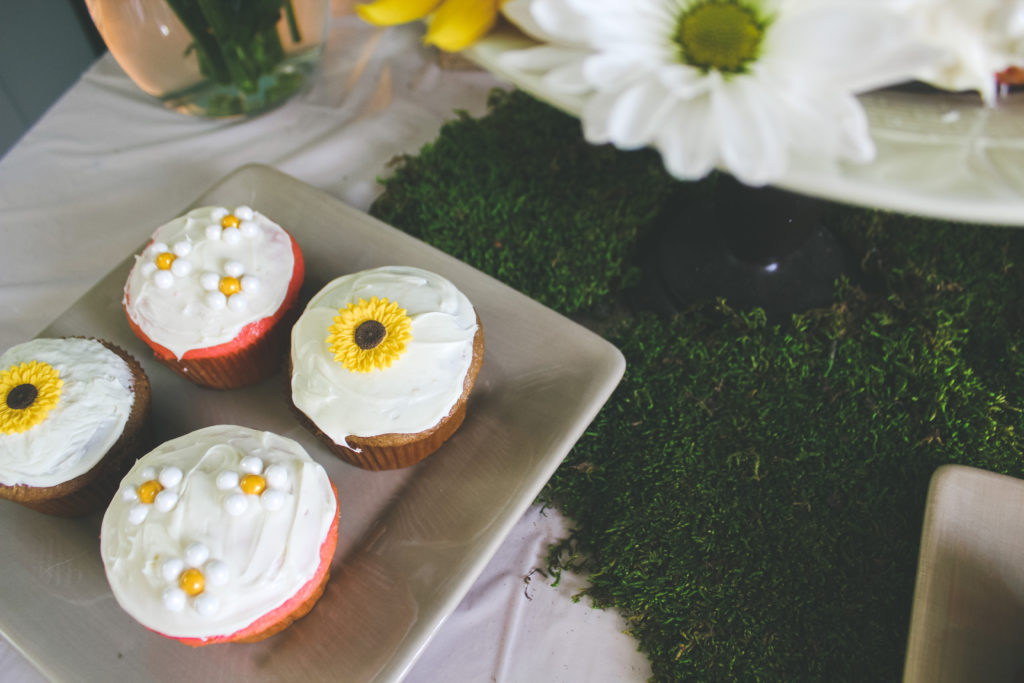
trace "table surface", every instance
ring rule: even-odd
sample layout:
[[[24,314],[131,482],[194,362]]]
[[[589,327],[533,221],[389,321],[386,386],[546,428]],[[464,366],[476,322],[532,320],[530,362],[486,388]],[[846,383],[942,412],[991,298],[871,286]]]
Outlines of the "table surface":
[[[102,56],[0,161],[0,307],[7,315],[0,329],[0,348],[7,348],[34,336],[148,237],[154,227],[182,210],[214,183],[242,165],[255,162],[272,166],[365,211],[382,190],[377,179],[387,175],[394,156],[414,153],[437,136],[441,125],[459,110],[482,115],[489,90],[504,84],[482,71],[440,68],[436,52],[421,47],[419,26],[373,29],[341,9],[335,11],[323,64],[310,88],[277,110],[251,120],[230,122],[193,118],[167,111],[137,88],[109,55]],[[570,523],[555,512],[534,506],[522,517],[453,614],[440,627],[404,681],[640,681],[650,677],[650,665],[624,630],[627,624],[616,612],[596,610],[571,598],[585,585],[585,578],[564,575],[557,588],[532,570],[543,567],[547,546],[565,534]],[[6,681],[38,681],[45,677],[9,643],[0,639],[0,678]]]

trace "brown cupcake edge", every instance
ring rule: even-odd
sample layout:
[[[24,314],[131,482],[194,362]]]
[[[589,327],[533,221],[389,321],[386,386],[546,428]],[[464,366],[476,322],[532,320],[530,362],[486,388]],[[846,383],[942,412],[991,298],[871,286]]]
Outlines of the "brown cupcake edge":
[[[417,433],[390,433],[366,437],[349,436],[347,441],[359,451],[336,442],[319,428],[305,413],[294,404],[291,393],[292,363],[289,355],[285,377],[288,400],[293,413],[301,424],[318,438],[336,456],[348,463],[366,470],[379,471],[401,469],[418,463],[436,451],[456,432],[463,422],[467,411],[468,400],[482,366],[485,348],[483,326],[477,313],[477,331],[474,336],[472,361],[463,382],[463,391],[447,415],[431,428]]]
[[[96,341],[123,359],[131,370],[134,401],[128,419],[120,436],[102,458],[88,471],[74,478],[51,487],[36,487],[25,485],[0,485],[0,497],[49,515],[65,517],[80,517],[106,508],[131,465],[148,449],[151,443],[150,423],[151,387],[147,376],[141,364],[125,350],[107,341],[89,337],[77,337]]]

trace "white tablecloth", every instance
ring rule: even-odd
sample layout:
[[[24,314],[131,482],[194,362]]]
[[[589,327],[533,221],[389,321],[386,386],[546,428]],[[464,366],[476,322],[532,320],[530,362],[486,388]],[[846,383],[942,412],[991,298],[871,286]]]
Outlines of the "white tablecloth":
[[[398,154],[417,152],[458,109],[483,114],[487,92],[500,83],[481,71],[440,69],[435,54],[419,46],[420,27],[374,30],[352,16],[335,16],[321,73],[310,90],[265,116],[241,122],[217,122],[168,112],[135,87],[109,55],[100,58],[0,162],[0,308],[6,316],[0,330],[0,349],[34,336],[144,240],[160,219],[178,214],[213,183],[245,163],[258,162],[275,167],[364,210],[382,190],[375,179],[388,173],[388,162]],[[456,610],[444,623],[405,679],[409,682],[458,681],[644,681],[650,674],[650,666],[624,631],[625,621],[613,611],[598,611],[570,598],[584,583],[577,577],[565,577],[557,588],[531,570],[542,565],[547,546],[565,532],[567,522],[554,512],[529,509]],[[6,641],[0,640],[0,680],[39,681],[44,677]]]

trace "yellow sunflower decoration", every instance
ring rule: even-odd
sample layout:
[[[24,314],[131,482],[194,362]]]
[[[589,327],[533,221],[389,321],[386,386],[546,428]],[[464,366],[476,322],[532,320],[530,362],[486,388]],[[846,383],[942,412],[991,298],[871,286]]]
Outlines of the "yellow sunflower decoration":
[[[369,301],[362,299],[356,304],[348,304],[347,308],[339,310],[339,315],[333,318],[333,324],[330,328],[327,342],[335,360],[352,372],[366,373],[376,369],[387,368],[404,353],[407,343],[411,338],[411,320],[404,309],[385,298],[372,297]]]
[[[0,433],[13,434],[26,431],[42,422],[60,400],[63,382],[55,368],[44,362],[33,361],[13,366],[0,373],[0,396],[4,397],[0,405]]]

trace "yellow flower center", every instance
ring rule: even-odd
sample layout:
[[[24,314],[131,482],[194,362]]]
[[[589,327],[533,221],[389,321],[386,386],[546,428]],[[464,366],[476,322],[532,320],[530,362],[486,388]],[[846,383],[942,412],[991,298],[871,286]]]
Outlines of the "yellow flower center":
[[[411,337],[411,320],[404,310],[386,298],[380,299],[373,297],[368,301],[360,299],[358,304],[350,304],[335,317],[326,340],[330,351],[334,354],[334,359],[350,371],[362,373],[388,368],[405,352],[407,344]]]
[[[42,422],[53,408],[59,403],[63,382],[56,369],[46,363],[34,361],[10,367],[0,374],[0,433],[11,434],[24,432]]]
[[[266,481],[261,475],[255,474],[246,474],[239,480],[239,486],[244,493],[250,495],[259,495],[266,487]]]
[[[195,568],[189,568],[182,572],[179,577],[179,587],[188,595],[193,597],[203,592],[205,585],[205,579],[201,571]]]
[[[240,224],[240,220],[235,216],[230,214],[223,217],[220,222],[222,228],[227,228],[236,227]]]
[[[750,63],[757,58],[768,22],[758,17],[754,9],[734,0],[704,0],[692,6],[679,18],[675,39],[680,48],[682,61],[705,71],[715,70],[726,73],[742,73]]]
[[[230,276],[224,276],[219,283],[219,289],[225,296],[229,296],[238,292],[241,291],[241,284],[238,278]]]
[[[175,254],[168,252],[162,252],[156,257],[155,262],[158,268],[164,270],[169,270],[176,258]]]
[[[156,480],[149,480],[138,486],[137,493],[140,502],[146,504],[152,504],[154,501],[158,493],[163,490],[162,484]]]

